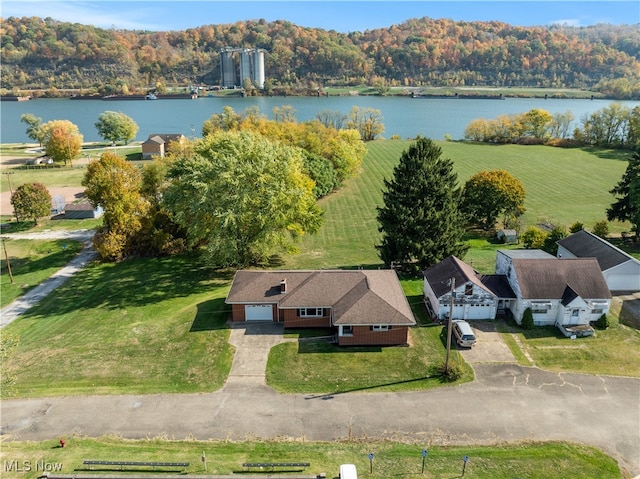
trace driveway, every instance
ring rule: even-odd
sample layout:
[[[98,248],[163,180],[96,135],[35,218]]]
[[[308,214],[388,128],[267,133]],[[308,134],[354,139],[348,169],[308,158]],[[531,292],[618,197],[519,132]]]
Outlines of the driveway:
[[[474,331],[477,341],[476,345],[472,348],[458,348],[466,361],[472,365],[486,363],[515,363],[517,362],[511,351],[503,340],[501,334],[496,331],[495,325],[495,321],[470,321],[470,324]]]
[[[128,438],[160,437],[232,440],[283,438],[314,441],[385,439],[437,445],[492,444],[508,442],[560,440],[591,444],[611,454],[630,475],[640,475],[640,379],[555,373],[508,363],[475,363],[476,381],[462,385],[421,392],[387,393],[366,393],[358,392],[328,395],[278,394],[264,384],[264,367],[269,348],[282,341],[278,324],[245,324],[232,327],[230,342],[237,348],[229,381],[218,391],[202,394],[94,396],[4,400],[2,404],[1,430],[2,440],[41,440],[77,434],[95,437],[112,434]]]

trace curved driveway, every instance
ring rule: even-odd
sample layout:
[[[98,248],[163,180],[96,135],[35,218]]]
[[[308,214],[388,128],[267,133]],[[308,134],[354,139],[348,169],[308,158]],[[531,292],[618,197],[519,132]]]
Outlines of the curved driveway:
[[[96,437],[111,433],[127,438],[159,437],[234,440],[281,437],[325,441],[354,438],[407,440],[426,445],[471,444],[489,444],[527,440],[536,441],[559,440],[591,444],[613,455],[631,476],[640,474],[640,379],[556,373],[510,364],[475,364],[477,380],[471,383],[424,392],[384,393],[367,393],[355,392],[330,395],[280,395],[264,384],[264,369],[256,368],[255,364],[264,364],[268,348],[278,342],[280,335],[250,327],[233,327],[230,341],[238,348],[229,380],[220,391],[198,394],[65,397],[3,401],[1,422],[3,439],[40,440],[76,433]]]

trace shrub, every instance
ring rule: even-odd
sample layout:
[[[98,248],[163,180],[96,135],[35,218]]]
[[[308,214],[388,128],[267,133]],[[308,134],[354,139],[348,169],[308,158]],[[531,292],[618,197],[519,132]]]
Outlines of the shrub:
[[[524,313],[522,319],[521,325],[523,329],[530,330],[532,330],[534,327],[533,315],[531,309],[527,308]]]
[[[610,324],[608,318],[606,314],[602,314],[602,315],[595,323],[596,328],[602,330],[604,330],[608,328]]]
[[[460,379],[463,375],[464,371],[460,364],[454,364],[456,365],[449,364],[448,372],[445,369],[445,363],[443,362],[437,366],[436,370],[436,374],[441,377],[443,381],[448,382],[454,382]]]
[[[526,229],[521,238],[523,244],[526,249],[540,249],[544,243],[547,234],[539,228],[533,226]]]
[[[604,239],[605,238],[609,235],[609,230],[608,223],[605,219],[596,223],[593,228],[593,234],[599,237]]]
[[[584,224],[578,221],[575,222],[575,223],[571,225],[569,229],[570,233],[575,233],[580,231],[584,229]]]

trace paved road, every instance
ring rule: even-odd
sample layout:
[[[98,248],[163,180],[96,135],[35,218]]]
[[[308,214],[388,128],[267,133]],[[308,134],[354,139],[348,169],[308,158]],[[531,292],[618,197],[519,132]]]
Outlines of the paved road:
[[[486,444],[519,441],[563,440],[591,444],[608,452],[632,475],[640,475],[640,379],[553,373],[511,364],[474,364],[477,380],[471,383],[424,392],[390,393],[369,393],[357,392],[330,395],[280,395],[264,384],[263,370],[267,344],[276,344],[281,337],[273,331],[257,331],[249,327],[232,329],[232,342],[237,349],[230,379],[221,390],[203,394],[66,397],[2,401],[1,433],[4,439],[27,440],[43,440],[76,433],[91,436],[114,434],[127,438],[159,437],[208,439],[287,438],[327,441],[354,438],[372,438],[414,441],[423,445]]]
[[[494,350],[490,355],[480,346],[463,355],[475,368],[477,380],[471,383],[424,392],[392,393],[365,393],[357,391],[331,395],[280,395],[265,385],[264,371],[269,349],[284,340],[277,324],[247,324],[232,326],[230,341],[236,348],[230,376],[223,388],[216,392],[196,394],[59,397],[51,398],[4,400],[0,422],[0,440],[44,440],[76,433],[93,437],[114,434],[127,438],[163,437],[208,439],[287,438],[327,441],[358,438],[406,440],[425,445],[490,444],[507,442],[560,440],[591,444],[610,453],[630,475],[640,475],[640,379],[555,373],[518,366],[500,342],[489,336],[491,331],[481,331],[483,342]],[[35,288],[18,311],[2,310],[2,326],[36,302],[48,292]],[[64,281],[94,253],[87,247],[76,259],[77,264],[51,280],[47,288],[53,289],[58,281]],[[500,363],[490,362],[500,357]]]

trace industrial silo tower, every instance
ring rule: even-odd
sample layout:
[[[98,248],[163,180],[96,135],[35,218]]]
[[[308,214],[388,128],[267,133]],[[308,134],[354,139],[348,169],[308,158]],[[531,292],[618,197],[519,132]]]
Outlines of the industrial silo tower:
[[[260,49],[255,49],[253,52],[253,76],[252,80],[257,87],[261,89],[264,88],[265,77],[264,64],[264,50]]]
[[[248,79],[253,82],[251,71],[251,57],[254,50],[246,49],[242,49],[240,53],[240,85],[244,85],[244,80]]]
[[[220,61],[221,73],[222,87],[227,88],[233,88],[236,84],[236,69],[234,61],[233,56],[235,50],[228,47],[220,51]]]

